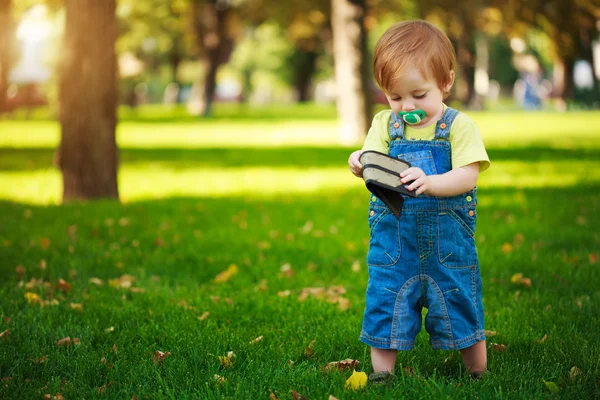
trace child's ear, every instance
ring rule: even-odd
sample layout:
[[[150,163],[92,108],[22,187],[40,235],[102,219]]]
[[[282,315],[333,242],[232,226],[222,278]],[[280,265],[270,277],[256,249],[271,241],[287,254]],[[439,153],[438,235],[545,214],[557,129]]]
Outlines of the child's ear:
[[[449,93],[451,88],[453,85],[455,78],[455,74],[453,70],[450,70],[449,79],[448,83],[445,85],[444,90],[445,93]]]

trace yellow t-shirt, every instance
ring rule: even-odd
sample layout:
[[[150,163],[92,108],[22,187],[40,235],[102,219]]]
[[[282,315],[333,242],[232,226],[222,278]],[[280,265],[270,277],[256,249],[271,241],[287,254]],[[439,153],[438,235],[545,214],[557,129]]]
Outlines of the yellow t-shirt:
[[[476,162],[480,162],[480,173],[489,168],[490,161],[486,151],[478,128],[472,119],[463,113],[458,113],[454,121],[451,126],[449,137],[451,148],[452,168],[455,169]],[[391,139],[389,131],[389,126],[391,115],[391,110],[384,110],[375,115],[370,129],[363,145],[362,150],[374,150],[387,154]],[[421,129],[416,129],[411,127],[407,124],[404,125],[404,134],[406,139],[411,140],[430,140],[434,139],[435,135],[436,124],[434,123],[429,126]]]

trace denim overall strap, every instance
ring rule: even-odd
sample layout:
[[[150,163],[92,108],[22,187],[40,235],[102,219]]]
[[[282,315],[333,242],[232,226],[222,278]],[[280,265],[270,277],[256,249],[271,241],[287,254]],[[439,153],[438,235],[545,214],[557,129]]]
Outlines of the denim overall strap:
[[[439,121],[437,122],[435,134],[435,139],[440,139],[449,140],[449,136],[451,127],[454,120],[459,113],[454,108],[447,107],[445,111]]]
[[[404,134],[404,122],[401,117],[399,117],[397,113],[390,111],[391,115],[389,127],[390,138],[392,141],[394,140],[401,139],[399,140],[405,139]]]

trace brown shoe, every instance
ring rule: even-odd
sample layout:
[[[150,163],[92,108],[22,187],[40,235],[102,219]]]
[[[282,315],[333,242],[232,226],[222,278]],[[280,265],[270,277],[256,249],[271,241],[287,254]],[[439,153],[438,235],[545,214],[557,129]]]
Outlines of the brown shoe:
[[[371,374],[370,374],[368,379],[370,384],[375,385],[384,385],[390,383],[393,379],[394,377],[390,372],[386,371],[381,371],[379,372],[375,372]]]

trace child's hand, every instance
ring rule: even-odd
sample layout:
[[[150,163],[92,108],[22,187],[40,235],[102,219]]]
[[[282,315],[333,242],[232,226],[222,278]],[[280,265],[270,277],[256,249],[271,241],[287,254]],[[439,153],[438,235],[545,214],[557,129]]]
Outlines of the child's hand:
[[[428,194],[431,190],[431,181],[430,177],[425,174],[423,170],[417,167],[412,167],[400,173],[401,181],[404,185],[410,183],[406,188],[410,191],[416,190],[416,196],[424,193]]]
[[[362,150],[357,150],[350,154],[348,161],[349,167],[352,173],[356,176],[362,178],[363,176],[363,167],[359,160],[362,153]]]

